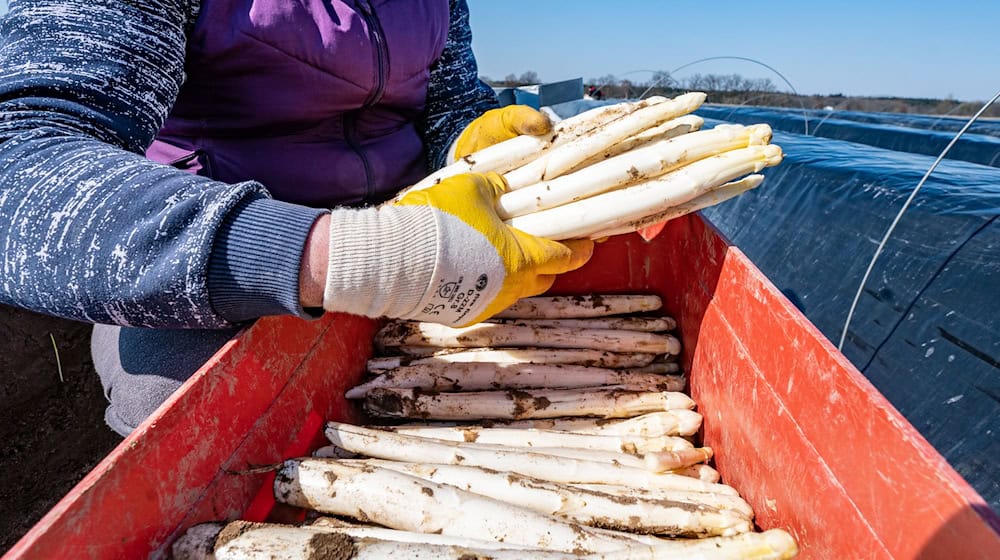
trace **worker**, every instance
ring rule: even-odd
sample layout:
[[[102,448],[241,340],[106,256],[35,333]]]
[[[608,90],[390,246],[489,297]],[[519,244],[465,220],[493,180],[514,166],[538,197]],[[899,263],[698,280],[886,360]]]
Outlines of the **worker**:
[[[603,100],[603,93],[600,89],[593,85],[590,85],[588,89],[587,93],[590,98],[596,100]]]
[[[548,289],[557,274],[582,266],[593,251],[590,241],[556,242],[533,237],[504,225],[492,208],[506,184],[498,174],[463,174],[384,205],[398,191],[454,159],[519,134],[546,134],[552,125],[543,114],[523,106],[497,108],[493,91],[478,79],[465,0],[284,2],[279,0],[14,0],[3,23],[0,59],[0,299],[1,303],[95,324],[91,350],[109,402],[105,420],[118,434],[128,434],[241,328],[264,315],[292,315],[310,320],[326,311],[464,325],[486,318],[519,299]]]

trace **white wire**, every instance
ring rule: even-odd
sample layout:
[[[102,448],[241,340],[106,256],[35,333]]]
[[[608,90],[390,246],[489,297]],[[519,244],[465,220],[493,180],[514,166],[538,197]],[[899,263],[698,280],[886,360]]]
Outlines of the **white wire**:
[[[672,75],[681,70],[700,63],[718,60],[737,60],[749,62],[759,65],[769,70],[778,76],[791,90],[798,100],[802,111],[804,123],[804,134],[809,136],[808,121],[808,117],[802,97],[787,78],[775,68],[761,61],[749,57],[739,56],[714,56],[696,60],[680,66],[668,72],[666,78],[672,79]],[[641,99],[654,87],[659,84],[659,81],[655,81],[638,97]]]
[[[854,314],[861,295],[877,260],[889,238],[903,215],[927,179],[936,168],[956,142],[977,119],[995,102],[1000,98],[1000,90],[990,101],[985,103],[979,111],[971,117],[940,154],[918,183],[905,202],[886,232],[870,262],[859,287],[855,295],[843,328],[837,348],[842,351],[850,323]]]

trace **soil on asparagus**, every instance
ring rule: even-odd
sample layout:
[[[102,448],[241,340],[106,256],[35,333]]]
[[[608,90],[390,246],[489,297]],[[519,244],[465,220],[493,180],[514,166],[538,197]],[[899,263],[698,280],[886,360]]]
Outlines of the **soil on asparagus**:
[[[89,354],[90,325],[34,314],[0,305],[0,455],[0,556],[8,550],[122,439],[104,424],[103,416],[106,402]],[[62,367],[61,380],[50,334],[55,338]]]

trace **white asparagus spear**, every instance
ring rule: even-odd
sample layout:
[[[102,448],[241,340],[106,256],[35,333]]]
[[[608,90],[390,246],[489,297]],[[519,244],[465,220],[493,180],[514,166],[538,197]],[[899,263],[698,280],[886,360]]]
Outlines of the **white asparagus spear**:
[[[373,416],[391,418],[415,418],[449,420],[551,418],[565,416],[631,417],[646,413],[674,409],[692,409],[695,405],[689,397],[680,392],[637,392],[611,387],[574,389],[486,391],[459,393],[423,393],[416,389],[374,388],[367,392],[364,403],[365,410]]]
[[[594,354],[586,349],[551,349],[535,347],[527,348],[444,348],[428,346],[418,346],[402,345],[386,348],[387,355],[379,358],[391,357],[420,358],[435,357],[464,352],[476,352],[519,351],[519,356],[530,356],[532,352],[537,356],[545,357],[551,352],[555,352],[556,364],[563,357],[562,350],[587,350],[586,354],[567,354],[574,359],[581,356]],[[640,368],[627,368],[637,373],[649,373],[670,374],[679,372],[679,364],[673,361],[667,362],[656,361]],[[628,362],[645,362],[646,354],[640,353],[640,359],[631,358],[615,361],[627,364],[625,366],[615,365],[616,370],[628,366]],[[637,353],[618,353],[606,352],[610,355],[620,356],[625,355],[633,355]],[[495,363],[529,363],[527,362],[513,362],[509,359],[502,360]],[[454,361],[450,363],[468,363],[464,361]],[[664,355],[669,359],[676,357],[672,355]],[[481,358],[478,362],[483,362]]]
[[[557,485],[562,488],[579,488],[588,492],[627,498],[626,503],[645,502],[649,503],[682,502],[700,506],[707,506],[715,509],[732,511],[747,519],[753,519],[754,513],[750,505],[739,495],[704,492],[694,492],[671,489],[629,487],[620,485],[596,484],[568,484],[551,482],[529,477],[524,477],[536,483]],[[486,468],[457,465],[431,465],[376,459],[364,459],[363,461],[423,478],[427,478],[413,470],[436,472],[440,469],[454,474],[455,483],[438,478],[433,479],[438,482],[464,487],[464,483],[459,478],[463,472],[473,469],[489,473],[498,473],[505,476],[524,476],[513,473],[503,473]],[[368,527],[349,523],[335,518],[321,518],[312,523],[343,527]],[[382,535],[380,537],[395,540],[406,540],[398,536]],[[430,540],[420,540],[416,542],[426,542],[436,544],[454,544]],[[365,536],[359,532],[356,536]],[[417,536],[421,534],[410,534]]]
[[[586,361],[587,356],[600,355],[591,349],[583,348],[544,348],[535,346],[520,348],[443,348],[435,346],[412,346],[405,344],[401,346],[393,346],[385,349],[386,355],[381,357],[403,356],[410,358],[428,358],[463,352],[453,363],[469,363],[468,357],[472,356],[476,362],[493,361],[484,359],[481,355],[486,352],[516,352],[510,356],[499,356],[495,363],[530,363],[532,362],[512,361],[511,356],[518,358],[527,356],[535,360],[553,359],[555,363],[561,363],[568,358],[570,364],[579,361]],[[626,354],[635,355],[635,352],[618,353],[601,350],[601,352],[616,356]],[[652,366],[653,371],[663,366]],[[474,356],[465,352],[476,352]],[[637,361],[630,358],[626,362]],[[642,367],[648,369],[650,365]]]
[[[356,538],[368,538],[399,542],[468,547],[484,550],[526,550],[537,551],[537,548],[516,544],[449,535],[412,532],[347,522],[341,519],[330,517],[321,517],[309,523],[308,527],[343,533]]]
[[[614,451],[608,451],[562,447],[520,447],[536,454],[598,462],[606,464],[648,470],[652,472],[674,474],[694,478],[705,482],[716,483],[721,480],[717,470],[707,465],[697,464],[682,466],[673,469],[653,470],[650,464],[641,457]],[[503,446],[493,444],[477,443],[484,449],[488,448],[503,449]],[[692,455],[691,458],[703,456],[704,452],[699,450],[697,455]],[[518,448],[508,445],[507,449]]]
[[[367,538],[405,543],[421,543],[433,545],[458,546],[476,550],[498,551],[519,550],[523,556],[530,554],[533,559],[540,549],[520,545],[445,535],[419,533],[348,523],[337,518],[321,517],[309,524],[307,528],[343,533],[355,538]],[[628,558],[654,559],[659,558],[689,558],[688,556],[678,556],[678,552],[688,552],[693,554],[690,558],[703,558],[696,550],[704,547],[702,543],[710,543],[710,547],[718,547],[722,550],[723,558],[736,558],[732,552],[735,543],[741,543],[736,547],[745,551],[751,543],[744,539],[734,541],[727,538],[710,538],[699,541],[692,550],[686,542],[695,541],[665,541],[655,537],[641,536],[642,541],[653,544],[649,549],[633,548],[607,553],[597,553],[576,557],[597,560],[607,558],[608,553],[617,559]],[[771,540],[788,541],[773,535],[755,534],[749,539],[755,543]],[[702,499],[727,497],[720,495],[700,494]],[[409,465],[405,463],[386,462],[388,466]],[[675,501],[668,498],[661,498],[653,501]],[[614,534],[609,531],[598,531],[599,534]],[[558,485],[571,488],[573,485]],[[561,554],[553,551],[547,554]],[[421,466],[422,470],[431,467]],[[500,559],[510,557],[501,555]],[[546,485],[545,481],[536,481]],[[738,513],[734,508],[727,508]]]
[[[579,417],[567,417],[547,419],[507,420],[485,420],[476,425],[464,424],[456,422],[408,423],[395,426],[395,428],[444,427],[461,428],[482,426],[487,427],[499,427],[521,429],[540,429],[584,434],[613,436],[622,435],[652,437],[664,435],[675,436],[690,436],[699,430],[702,420],[701,414],[691,410],[676,409],[667,411],[650,413],[632,418],[618,419]]]
[[[592,350],[584,350],[589,354],[562,354],[566,349],[465,349],[457,348],[444,351],[438,348],[403,345],[391,348],[393,355],[374,358],[376,367],[370,371],[377,372],[384,372],[398,367],[386,368],[385,364],[400,363],[408,363],[421,358],[431,358],[465,352],[478,352],[474,357],[479,357],[484,352],[528,350],[528,353],[521,353],[523,357],[533,353],[535,357],[553,356],[555,360],[538,363],[519,361],[511,361],[509,355],[496,362],[479,360],[472,361],[466,360],[468,353],[458,357],[461,361],[457,360],[434,363],[423,363],[416,366],[399,365],[399,367],[420,367],[424,366],[438,368],[464,364],[488,363],[500,366],[525,365],[557,365],[587,367],[599,367],[595,365],[582,365],[574,362],[588,363],[586,359],[577,359],[581,356],[594,355]],[[626,373],[653,374],[666,375],[676,379],[667,382],[682,387],[679,363],[655,361],[646,354],[624,353],[608,353],[609,357],[600,360],[609,365],[603,368]],[[631,364],[645,362],[651,360],[647,365],[630,367]]]
[[[691,92],[666,101],[641,108],[627,115],[609,122],[588,132],[573,140],[562,145],[554,147],[539,157],[524,165],[503,175],[510,189],[514,190],[546,180],[550,180],[560,176],[584,161],[603,152],[611,146],[642,131],[674,118],[693,112],[703,103],[706,94],[699,92]]]
[[[653,96],[634,102],[623,102],[604,105],[593,108],[557,122],[553,126],[553,133],[552,146],[557,147],[570,142],[598,128],[645,108],[669,101],[665,96]]]
[[[640,147],[645,144],[675,137],[700,130],[704,124],[704,119],[698,115],[689,114],[669,120],[640,132],[615,145],[609,157]]]
[[[507,364],[485,363],[457,363],[446,365],[429,365],[405,366],[393,369],[348,390],[345,395],[349,399],[363,398],[369,389],[378,387],[417,388],[427,391],[477,391],[503,389],[564,388],[595,387],[609,385],[617,385],[633,390],[656,391],[682,391],[685,385],[684,378],[679,376],[668,376],[656,373],[637,373],[613,369],[561,364]]]
[[[330,552],[331,540],[313,539],[314,534],[339,533],[364,544],[377,543],[384,546],[371,548],[337,549],[343,554],[339,558],[375,558],[379,559],[416,558],[453,558],[463,560],[470,558],[520,559],[530,554],[532,558],[555,559],[585,558],[593,560],[612,558],[616,560],[633,559],[678,558],[677,553],[665,548],[630,549],[608,553],[597,553],[583,556],[543,550],[521,545],[446,535],[421,533],[354,524],[333,518],[320,518],[305,527],[236,521],[226,525],[214,522],[198,524],[190,528],[172,544],[172,557],[176,560],[215,560],[214,550],[220,533],[225,526],[226,533],[220,541],[223,557],[245,560],[259,557],[268,558],[312,558],[307,550],[311,541],[313,550],[318,548],[325,553]],[[729,550],[733,543],[731,539],[709,539],[713,546],[720,545]],[[437,547],[459,547],[460,554],[449,556],[452,550]],[[430,547],[400,548],[405,544],[431,545]],[[700,493],[701,499],[726,497]],[[266,530],[246,538],[242,536],[262,529]],[[274,538],[270,537],[277,531],[285,534]],[[697,553],[685,546],[680,551]],[[680,542],[668,545],[675,550]],[[665,541],[650,539],[654,543],[661,544]],[[689,559],[703,556],[680,556]],[[287,533],[294,533],[300,541]],[[238,544],[230,544],[241,538]]]
[[[628,454],[617,451],[608,451],[562,447],[518,447],[474,442],[467,442],[471,445],[476,445],[483,450],[492,449],[496,450],[515,449],[520,449],[539,455],[582,460],[617,466],[648,470],[642,457]],[[669,473],[673,471],[660,471]]]
[[[610,494],[640,500],[648,500],[653,501],[662,500],[677,501],[701,504],[723,510],[733,510],[746,517],[752,519],[754,514],[750,505],[742,498],[736,495],[700,492],[689,492],[678,490],[633,487],[618,485],[592,484],[569,484],[571,486],[606,494]]]
[[[439,183],[446,178],[465,173],[484,173],[492,171],[501,174],[525,165],[550,149],[553,133],[545,135],[521,135],[488,147],[459,159],[455,162],[432,173],[410,187],[397,194],[396,201],[412,191],[426,189]]]
[[[552,148],[558,147],[576,140],[599,128],[625,117],[635,112],[671,100],[662,96],[653,96],[634,102],[623,102],[596,107],[555,123],[553,127],[553,137],[551,143]]]
[[[645,107],[666,101],[664,97],[655,97],[635,103],[626,102],[598,107],[563,120],[555,124],[551,133],[544,135],[521,135],[488,147],[467,156],[429,175],[417,183],[397,194],[396,200],[415,190],[428,188],[449,177],[464,173],[483,173],[493,171],[501,174],[519,167],[543,155],[552,148],[574,140],[596,128]]]
[[[425,560],[429,558],[459,560],[491,558],[497,560],[521,560],[525,558],[548,560],[729,560],[737,558],[755,560],[786,560],[796,557],[797,546],[793,538],[785,531],[774,529],[761,533],[746,533],[729,537],[718,537],[669,541],[647,537],[654,545],[640,546],[633,544],[622,550],[584,554],[577,552],[561,552],[516,546],[509,543],[502,543],[503,548],[482,540],[443,537],[439,535],[415,535],[411,532],[384,530],[378,532],[402,537],[390,539],[354,536],[355,529],[336,529],[319,526],[299,527],[238,521],[231,523],[231,535],[218,549],[218,555],[192,547],[194,554],[173,557],[177,560],[255,560],[259,559],[352,560]],[[420,543],[421,537],[436,537],[447,542],[466,543],[472,545]],[[214,547],[216,537],[198,541],[201,547]],[[181,539],[189,538],[187,533]]]
[[[596,534],[592,529],[537,513],[448,485],[432,482],[391,470],[367,465],[362,466],[334,460],[305,458],[285,461],[275,477],[274,492],[276,500],[286,504],[373,522],[395,529],[501,541],[566,551],[610,551],[628,546],[629,541]]]
[[[572,364],[610,368],[639,368],[647,366],[656,358],[656,354],[635,352],[619,353],[588,349],[511,348],[507,349],[488,348],[467,350],[426,357],[416,357],[396,356],[373,358],[368,361],[367,366],[368,371],[380,371],[409,365],[463,363],[476,362],[554,364]]]
[[[523,298],[504,310],[493,316],[494,319],[549,319],[572,318],[588,318],[656,311],[662,307],[661,297],[654,295],[587,295],[585,296],[539,296]]]
[[[574,173],[584,168],[634,149],[639,148],[650,143],[669,139],[701,129],[705,120],[696,115],[686,115],[675,118],[643,131],[611,146],[603,152],[588,159],[577,165],[566,173]]]
[[[782,159],[781,149],[776,145],[771,144],[764,146],[754,146],[733,150],[692,163],[665,175],[621,189],[601,194],[572,203],[514,218],[504,221],[510,226],[530,234],[555,240],[587,237],[595,233],[625,226],[648,216],[689,201],[715,188],[744,175],[760,172],[764,167],[777,165]]]
[[[646,463],[641,456],[627,454],[617,450],[608,451],[599,449],[577,448],[561,446],[543,447],[508,445],[497,443],[474,442],[456,438],[447,439],[431,437],[425,434],[404,433],[404,435],[416,437],[434,442],[461,442],[476,446],[476,450],[485,451],[493,450],[500,451],[514,449],[519,449],[540,455],[588,461],[617,466],[621,466],[639,469],[647,469]]]
[[[219,560],[423,560],[430,558],[448,560],[467,560],[471,558],[490,558],[498,560],[521,560],[527,557],[548,560],[578,560],[578,556],[565,552],[557,552],[534,548],[502,548],[473,546],[483,541],[471,539],[453,539],[466,544],[435,544],[390,540],[372,537],[357,537],[346,531],[333,530],[323,527],[248,523],[237,520],[226,527],[234,535],[216,548],[213,558]]]
[[[653,472],[677,474],[711,482],[718,482],[718,478],[712,479],[710,473],[694,470],[695,465],[681,465],[674,469],[668,469],[654,470],[655,464],[645,460],[643,456],[639,456],[623,453],[619,451],[610,451],[564,447],[519,447],[538,454],[577,459],[648,470]],[[681,456],[688,460],[692,460],[696,457],[704,456],[705,452],[700,450],[696,454],[689,448],[681,451],[692,451]],[[502,445],[475,442],[484,448],[491,447],[498,449],[504,449]],[[515,446],[507,446],[506,449],[519,448]],[[715,472],[710,466],[711,472]]]
[[[333,445],[374,458],[408,462],[469,465],[514,472],[528,476],[554,482],[612,484],[642,487],[679,489],[688,491],[738,494],[728,485],[709,483],[685,476],[653,473],[644,469],[618,466],[590,461],[538,454],[524,449],[497,449],[493,445],[484,449],[482,445],[425,439],[336,422],[328,422],[324,432]]]
[[[675,319],[668,317],[605,317],[603,318],[579,319],[492,319],[488,321],[494,323],[539,327],[559,327],[570,328],[627,330],[649,332],[661,332],[674,330],[678,326]]]
[[[481,323],[459,328],[450,327],[435,323],[412,321],[391,321],[376,333],[375,342],[378,347],[383,348],[400,345],[467,348],[486,347],[536,347],[605,350],[615,352],[638,352],[675,355],[680,353],[680,341],[672,335],[648,332],[554,327],[535,327],[505,324]]]
[[[683,436],[695,434],[701,426],[702,420],[701,414],[692,410],[675,409],[661,412],[656,412],[621,420],[597,420],[592,427],[585,424],[585,419],[572,420],[574,419],[557,420],[558,424],[550,428],[558,430],[569,430],[602,435],[633,435],[648,436],[664,435]]]
[[[657,451],[693,449],[693,444],[683,438],[671,436],[648,437],[634,436],[609,436],[571,433],[547,430],[506,428],[489,428],[476,426],[459,428],[451,427],[427,427],[413,428],[388,426],[384,429],[408,435],[451,441],[477,442],[487,444],[505,445],[510,447],[551,448],[564,447],[634,454],[643,454]]]
[[[688,466],[672,469],[667,472],[687,476],[708,482],[719,482],[721,478],[719,472],[712,467],[706,464],[694,464]]]
[[[592,239],[600,239],[616,235],[631,233],[648,226],[665,222],[690,213],[724,202],[758,186],[764,181],[764,175],[752,174],[739,180],[730,182],[723,185],[680,205],[671,207],[661,212],[641,218],[623,226],[601,231],[588,235]]]
[[[509,473],[476,467],[441,465],[426,465],[376,460],[366,460],[361,463],[397,471],[426,480],[458,487],[465,490],[540,513],[556,516],[587,525],[618,530],[676,536],[728,536],[752,530],[748,519],[742,513],[731,510],[724,512],[712,507],[685,502],[662,500],[641,500],[597,492]]]
[[[487,427],[501,427],[523,429],[542,429],[594,435],[655,437],[663,435],[676,436],[688,436],[696,433],[702,424],[702,415],[692,410],[677,409],[661,412],[655,412],[627,419],[565,418],[501,421],[485,421],[481,425]],[[411,423],[395,426],[400,428],[444,426],[456,428],[476,427],[464,423]]]
[[[713,456],[713,450],[709,447],[703,447],[701,448],[693,448],[652,452],[644,454],[645,463],[647,468],[655,472],[662,472],[670,470],[680,469],[686,467],[711,460]]]
[[[187,529],[181,536],[177,538],[171,546],[171,559],[176,560],[215,560],[214,551],[216,538],[225,525],[217,522],[207,522],[195,525]]]
[[[604,553],[599,557],[603,560],[646,560],[654,558],[662,560],[789,560],[797,556],[798,548],[796,541],[789,533],[780,529],[772,529],[761,533],[745,533],[729,537],[714,537],[702,539],[684,539],[668,541],[654,537],[643,537],[643,542],[650,543],[652,550],[648,552],[631,548],[616,552]]]
[[[721,125],[712,129],[692,133],[648,145],[595,164],[580,171],[537,183],[501,195],[497,202],[497,211],[500,218],[507,219],[570,203],[663,175],[681,167],[717,154],[749,146],[767,144],[771,137],[771,128],[765,124],[751,126],[733,125]]]
[[[444,348],[425,346],[417,346],[404,345],[387,348],[387,355],[379,357],[428,358],[466,352],[497,352],[516,351],[518,356],[529,356],[533,353],[544,358],[548,353],[553,352],[558,364],[562,358],[564,350],[588,350],[586,349],[549,349],[536,347],[526,348]],[[630,358],[626,361],[616,360],[627,365],[615,365],[615,369],[625,367],[638,373],[654,373],[667,374],[679,372],[679,364],[673,361],[669,362],[658,361],[640,367],[629,367],[628,362],[635,362],[644,363],[647,355],[639,352],[640,358]],[[589,350],[582,354],[565,354],[575,359],[580,356],[596,355]],[[500,360],[495,363],[530,363],[528,362],[513,362],[509,358]],[[605,352],[616,356],[637,354],[635,353],[619,353]],[[467,361],[454,361],[450,363],[467,363]],[[676,356],[664,356],[670,359]],[[477,362],[485,361],[478,358]]]

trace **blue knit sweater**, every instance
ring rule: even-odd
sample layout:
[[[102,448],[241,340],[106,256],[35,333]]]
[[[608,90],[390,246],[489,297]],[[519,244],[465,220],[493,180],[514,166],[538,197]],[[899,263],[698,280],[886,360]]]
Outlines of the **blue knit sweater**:
[[[305,238],[316,218],[325,211],[274,200],[259,182],[227,184],[151,162],[141,155],[159,130],[174,101],[183,80],[185,41],[198,13],[197,0],[15,0],[2,24],[0,51],[0,302],[77,320],[145,327],[218,328],[265,315],[284,314],[310,315],[298,305],[298,271]],[[453,0],[448,40],[444,53],[432,68],[426,111],[417,124],[426,144],[431,169],[441,166],[449,142],[475,117],[497,104],[493,92],[477,79],[465,0]]]

